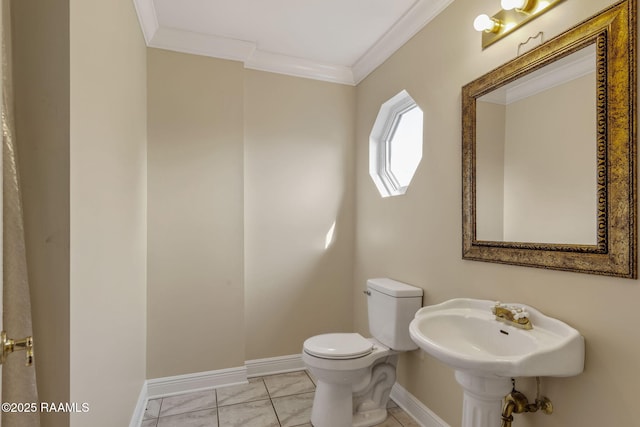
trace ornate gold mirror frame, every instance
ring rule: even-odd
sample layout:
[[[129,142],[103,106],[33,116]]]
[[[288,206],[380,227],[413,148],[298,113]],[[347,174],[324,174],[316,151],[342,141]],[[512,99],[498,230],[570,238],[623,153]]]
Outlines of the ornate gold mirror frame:
[[[637,278],[636,173],[636,159],[637,84],[636,80],[637,44],[636,0],[626,0],[616,4],[560,35],[464,86],[462,90],[463,253],[464,259],[631,278]],[[511,242],[478,240],[476,230],[476,102],[478,98],[514,80],[592,44],[596,51],[596,90],[597,140],[596,144],[597,194],[596,243],[592,245],[553,243]]]

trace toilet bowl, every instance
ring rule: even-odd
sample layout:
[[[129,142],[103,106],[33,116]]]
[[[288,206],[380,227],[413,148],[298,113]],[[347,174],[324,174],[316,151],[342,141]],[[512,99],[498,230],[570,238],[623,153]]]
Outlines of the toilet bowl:
[[[302,359],[307,368],[316,379],[316,389],[311,416],[311,422],[314,427],[367,427],[382,423],[387,417],[387,404],[391,390],[396,378],[396,368],[399,354],[404,351],[413,350],[418,348],[409,336],[409,324],[422,302],[422,289],[389,279],[368,279],[365,293],[368,297],[369,325],[373,338],[365,338],[357,333],[333,333],[318,335],[307,339],[303,345]]]
[[[303,346],[303,360],[308,369],[316,379],[317,386],[312,409],[311,421],[314,427],[332,426],[337,427],[367,427],[382,423],[387,417],[386,407],[391,389],[395,381],[395,373],[398,352],[392,350],[373,339],[367,339],[358,334],[348,333],[319,335],[306,340]]]

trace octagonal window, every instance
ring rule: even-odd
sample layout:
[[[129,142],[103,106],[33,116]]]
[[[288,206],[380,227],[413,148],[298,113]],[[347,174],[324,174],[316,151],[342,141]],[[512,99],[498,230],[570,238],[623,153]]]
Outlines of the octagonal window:
[[[423,112],[407,92],[404,90],[382,105],[379,112],[370,135],[370,174],[382,197],[404,194],[412,179],[422,158],[423,132]]]

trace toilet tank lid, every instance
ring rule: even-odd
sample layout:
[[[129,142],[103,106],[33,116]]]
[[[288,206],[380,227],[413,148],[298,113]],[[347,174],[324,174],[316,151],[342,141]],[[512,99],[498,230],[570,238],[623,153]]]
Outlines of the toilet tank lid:
[[[390,296],[399,298],[414,297],[421,297],[423,294],[423,289],[401,282],[388,278],[376,278],[367,280],[367,287]]]

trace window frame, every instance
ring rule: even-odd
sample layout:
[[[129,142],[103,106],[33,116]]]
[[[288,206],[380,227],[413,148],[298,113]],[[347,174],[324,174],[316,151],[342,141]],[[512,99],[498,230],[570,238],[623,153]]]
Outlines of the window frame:
[[[405,194],[416,171],[422,159],[422,147],[424,140],[424,112],[406,90],[403,90],[396,95],[382,104],[370,135],[370,165],[369,169],[370,175],[382,197],[387,197]],[[408,183],[402,186],[390,167],[391,161],[392,141],[404,114],[417,108],[421,114],[420,120],[421,124],[420,134],[419,159]]]

